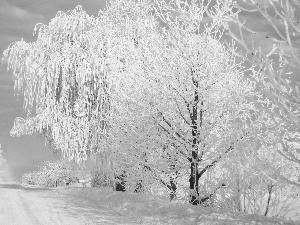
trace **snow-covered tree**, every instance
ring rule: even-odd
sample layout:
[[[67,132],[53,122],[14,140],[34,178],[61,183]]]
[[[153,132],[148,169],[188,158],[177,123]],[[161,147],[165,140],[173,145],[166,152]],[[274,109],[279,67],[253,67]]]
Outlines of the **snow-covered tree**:
[[[23,184],[32,185],[37,185],[49,187],[57,187],[63,185],[69,185],[72,183],[78,183],[78,179],[75,174],[70,165],[69,162],[62,160],[58,160],[53,162],[48,161],[43,163],[43,164],[38,171],[23,174],[22,178],[22,182]]]
[[[291,162],[287,160],[277,152],[274,146],[267,148],[263,146],[257,150],[251,146],[251,143],[239,147],[244,148],[243,151],[239,150],[231,152],[225,160],[217,166],[214,170],[210,171],[210,176],[205,179],[214,180],[221,177],[226,181],[226,187],[217,190],[213,198],[213,206],[222,209],[226,208],[232,211],[236,211],[245,212],[251,214],[258,214],[266,216],[283,218],[288,213],[299,210],[297,203],[299,201],[298,192],[298,188],[292,185],[288,185],[277,178],[271,180],[264,174],[266,173],[275,172],[284,176],[297,177],[297,164]]]
[[[227,35],[238,43],[240,57],[246,59],[247,67],[252,67],[256,72],[252,78],[256,82],[261,94],[256,97],[256,106],[269,114],[273,122],[270,126],[266,126],[269,132],[274,132],[274,130],[281,130],[282,134],[279,140],[280,146],[276,151],[288,160],[299,165],[300,163],[299,144],[300,120],[300,116],[299,112],[300,108],[299,79],[299,70],[300,66],[299,57],[299,37],[300,31],[297,16],[300,10],[300,5],[298,1],[289,1],[283,0],[277,1],[267,0],[263,1],[250,0],[246,1],[238,1],[235,5],[240,11],[237,16],[232,11],[228,13],[228,17],[222,22],[227,31]],[[280,176],[282,180],[288,183],[300,186],[298,180],[291,180],[289,176]],[[258,22],[254,23],[251,17],[256,17]],[[274,178],[278,175],[273,174],[267,174]],[[228,1],[222,1],[224,6]]]
[[[256,111],[253,105],[248,101],[254,94],[253,85],[247,80],[243,79],[243,69],[234,57],[234,49],[227,48],[218,41],[222,34],[218,21],[205,28],[201,27],[203,16],[206,11],[205,6],[195,2],[183,6],[173,0],[171,3],[161,5],[157,2],[156,14],[164,21],[165,26],[156,37],[155,41],[145,38],[142,30],[137,45],[125,47],[124,51],[133,56],[137,55],[135,64],[122,74],[129,82],[123,83],[122,104],[118,106],[119,115],[115,115],[112,130],[115,135],[111,141],[120,154],[116,154],[116,156],[124,155],[132,170],[143,171],[142,175],[157,181],[166,186],[172,192],[176,191],[175,180],[179,173],[187,175],[185,171],[189,170],[189,190],[192,204],[200,204],[208,200],[208,196],[201,196],[199,188],[199,181],[209,168],[214,167],[227,154],[234,149],[235,144],[247,138],[247,128],[242,131],[241,126],[246,126]],[[180,14],[177,18],[165,18],[162,12],[170,10]],[[169,180],[164,179],[157,174],[169,174]],[[210,13],[221,13],[217,10]],[[151,47],[145,48],[146,43]]]
[[[135,62],[129,55],[124,55],[123,47],[129,44],[133,46],[136,42],[135,31],[136,27],[140,27],[146,30],[155,24],[154,20],[144,13],[144,9],[133,1],[124,2],[112,1],[107,11],[101,12],[97,18],[88,16],[80,7],[66,13],[60,12],[50,21],[49,25],[37,25],[38,37],[35,43],[27,43],[22,40],[11,45],[4,53],[4,58],[8,59],[8,67],[13,69],[16,91],[24,95],[24,108],[27,113],[27,118],[16,118],[14,127],[11,132],[12,135],[32,134],[42,132],[48,135],[55,148],[60,149],[64,158],[73,159],[77,162],[84,160],[88,157],[96,158],[105,155],[107,160],[103,168],[111,165],[108,146],[105,140],[109,130],[110,124],[113,118],[111,109],[116,107],[120,102],[118,97],[122,91],[121,87],[125,81],[120,76],[124,66],[124,57],[127,62]],[[127,8],[131,10],[131,14],[126,12]]]
[[[79,161],[89,156],[104,134],[106,127],[105,119],[108,115],[109,101],[108,97],[107,76],[104,69],[105,40],[93,38],[92,28],[100,25],[95,18],[89,16],[78,7],[73,11],[66,13],[59,12],[55,18],[51,20],[48,26],[40,25],[37,42],[27,43],[23,41],[13,43],[4,55],[8,57],[9,67],[14,67],[15,88],[24,95],[24,107],[29,118],[24,119],[16,118],[14,129],[10,132],[14,135],[29,134],[49,129],[56,146],[62,150],[65,157],[70,159],[74,158]]]

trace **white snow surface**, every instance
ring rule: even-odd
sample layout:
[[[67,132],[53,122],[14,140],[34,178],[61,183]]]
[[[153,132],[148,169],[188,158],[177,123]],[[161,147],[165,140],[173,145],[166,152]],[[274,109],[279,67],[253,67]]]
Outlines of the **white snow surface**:
[[[101,188],[81,187],[77,186],[53,188],[45,188],[34,186],[28,187],[13,183],[0,183],[0,225],[87,225],[94,225],[102,224],[106,225],[119,224],[151,224],[198,225],[300,225],[300,221],[296,222],[282,220],[255,215],[249,215],[241,213],[219,212],[205,208],[188,204],[177,203],[161,197],[143,194],[120,192],[115,192],[106,188]]]

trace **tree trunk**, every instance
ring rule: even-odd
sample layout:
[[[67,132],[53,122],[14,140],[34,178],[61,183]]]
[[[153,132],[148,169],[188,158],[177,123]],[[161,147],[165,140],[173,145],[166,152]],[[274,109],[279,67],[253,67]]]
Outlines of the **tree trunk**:
[[[198,165],[198,163],[196,162],[192,162],[190,168],[191,170],[189,182],[190,184],[190,200],[189,202],[194,205],[198,205],[199,203],[199,180],[197,179],[199,174]]]
[[[125,192],[126,190],[125,185],[125,181],[126,175],[124,170],[123,173],[115,178],[117,178],[117,180],[115,188],[116,191],[120,191]]]
[[[174,178],[171,178],[170,181],[171,192],[170,193],[170,200],[172,200],[176,198],[176,194],[177,186],[175,181]]]
[[[190,177],[189,181],[190,185],[190,200],[189,202],[194,205],[198,205],[199,203],[199,177],[200,179],[198,166],[199,165],[198,158],[198,150],[199,138],[198,123],[198,119],[199,119],[200,119],[200,128],[202,124],[202,110],[201,108],[199,118],[198,117],[198,110],[199,96],[197,88],[198,88],[198,81],[193,78],[193,83],[195,87],[194,97],[191,115],[190,114],[191,119],[192,137],[192,156],[190,160]],[[194,75],[194,71],[192,69],[192,75]],[[201,103],[203,106],[203,101]]]
[[[264,215],[264,216],[268,216],[267,215],[269,211],[269,208],[271,200],[272,193],[274,185],[272,184],[270,185],[268,185],[268,196],[266,208]]]
[[[178,159],[171,154],[167,152],[167,157],[169,161],[169,169],[172,171],[174,171],[172,175],[170,175],[169,181],[169,185],[167,185],[167,186],[170,191],[169,197],[171,201],[172,200],[176,198],[177,184],[178,173],[177,168],[176,169]],[[175,146],[171,144],[172,147],[176,147]],[[168,145],[167,147],[169,147]]]
[[[170,190],[170,200],[172,200],[176,198],[177,192],[177,181],[176,181],[178,177],[178,171],[175,171],[175,175],[173,178],[171,175],[170,180],[170,185],[168,187]],[[175,165],[171,165],[171,168],[175,169]]]

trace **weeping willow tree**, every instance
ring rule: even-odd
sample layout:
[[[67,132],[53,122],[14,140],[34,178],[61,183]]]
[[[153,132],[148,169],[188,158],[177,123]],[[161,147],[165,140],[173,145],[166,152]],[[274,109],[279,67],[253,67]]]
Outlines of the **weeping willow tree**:
[[[78,7],[67,13],[60,12],[50,21],[49,25],[36,25],[35,29],[38,33],[37,41],[33,43],[27,43],[23,40],[13,43],[4,53],[4,57],[8,59],[8,68],[13,70],[16,92],[24,95],[24,108],[27,118],[16,118],[11,134],[17,136],[42,132],[43,129],[51,129],[51,135],[54,139],[55,145],[62,149],[65,158],[74,159],[79,162],[94,153],[95,148],[99,149],[99,140],[103,138],[108,129],[108,121],[110,106],[110,87],[105,66],[106,42],[105,33],[110,33],[104,25],[103,30],[103,37],[94,37],[93,28],[97,25],[101,26],[98,20],[88,15]]]
[[[123,1],[109,1],[105,11],[100,11],[98,17],[89,16],[78,6],[74,10],[66,12],[58,12],[48,25],[37,24],[34,31],[38,33],[37,40],[32,43],[27,43],[23,40],[11,44],[4,53],[4,57],[8,62],[8,69],[13,70],[14,80],[14,86],[16,93],[24,96],[24,109],[26,113],[26,118],[17,117],[10,135],[17,136],[29,134],[45,133],[51,140],[55,148],[60,149],[63,157],[78,163],[89,158],[101,163],[102,171],[113,171],[113,164],[110,151],[114,133],[112,127],[115,116],[120,113],[119,106],[124,98],[125,89],[132,85],[133,73],[126,73],[134,67],[138,54],[135,50],[138,44],[137,30],[153,30],[156,25],[153,18],[149,15],[150,5],[145,1]]]
[[[111,40],[111,27],[105,22],[86,14],[79,6],[72,11],[58,13],[55,18],[50,21],[49,25],[37,25],[35,29],[38,33],[37,41],[33,43],[27,43],[22,40],[13,44],[4,52],[4,57],[8,59],[8,67],[13,70],[15,85],[15,90],[19,93],[24,95],[24,107],[27,118],[16,118],[11,134],[17,136],[27,134],[46,133],[51,140],[53,147],[61,151],[62,157],[79,164],[90,157],[94,163],[108,174],[110,179],[114,179],[110,157],[105,146],[105,139],[109,130],[111,102],[112,81],[109,77],[109,69],[108,64],[110,55],[108,51]],[[103,157],[102,164],[98,165],[98,157]],[[101,28],[95,32],[97,25]]]

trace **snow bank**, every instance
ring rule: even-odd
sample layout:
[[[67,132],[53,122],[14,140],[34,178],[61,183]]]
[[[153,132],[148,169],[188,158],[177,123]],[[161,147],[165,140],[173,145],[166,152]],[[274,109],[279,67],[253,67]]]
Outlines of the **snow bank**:
[[[63,188],[57,189],[57,193],[67,199],[70,208],[81,213],[84,208],[85,212],[90,212],[91,215],[100,216],[104,212],[119,218],[124,218],[123,224],[182,224],[186,225],[190,224],[201,225],[247,225],[245,224],[254,225],[299,225],[300,222],[291,222],[278,219],[255,215],[249,215],[241,213],[231,213],[226,211],[220,212],[214,211],[207,208],[199,207],[181,203],[171,202],[166,198],[143,194],[120,192],[115,192],[107,188],[93,188],[67,187]]]

